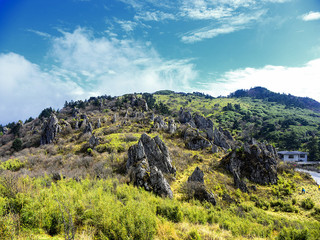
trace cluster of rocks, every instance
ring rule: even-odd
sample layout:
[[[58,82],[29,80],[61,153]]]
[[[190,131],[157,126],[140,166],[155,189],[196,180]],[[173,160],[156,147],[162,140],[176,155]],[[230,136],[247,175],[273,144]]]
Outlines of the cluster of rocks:
[[[163,117],[158,116],[157,117],[153,117],[154,124],[153,125],[153,129],[158,131],[159,130],[166,131],[170,133],[170,134],[174,134],[176,132],[177,128],[177,127],[174,120],[172,119],[169,120],[168,124],[161,118]]]
[[[144,187],[147,191],[152,191],[158,195],[172,198],[173,194],[169,184],[163,174],[163,173],[175,175],[176,169],[172,165],[171,160],[167,146],[163,142],[158,136],[152,138],[145,133],[142,134],[138,144],[131,146],[128,151],[128,158],[126,166],[128,172],[130,177],[130,181],[134,183],[137,187]]]
[[[213,130],[213,122],[209,119],[202,116],[198,114],[194,114],[193,117],[190,112],[185,110],[181,108],[179,112],[179,119],[180,123],[185,124],[188,126],[184,132],[184,139],[186,143],[186,148],[193,150],[198,150],[207,148],[212,146],[212,152],[217,152],[220,146],[225,151],[229,149],[234,149],[237,145],[230,132],[221,128]]]
[[[216,201],[214,195],[206,189],[205,185],[204,184],[204,174],[202,170],[198,167],[196,167],[194,171],[190,177],[188,178],[187,185],[187,191],[191,192],[192,197],[199,200],[200,201],[206,201],[212,204],[212,205],[216,205]]]
[[[248,188],[246,184],[243,180],[245,178],[255,183],[264,185],[269,184],[277,184],[277,168],[278,158],[277,153],[275,149],[272,145],[268,145],[264,143],[258,143],[254,144],[250,143],[246,143],[241,147],[234,150],[229,154],[221,160],[221,165],[230,172],[231,172],[234,178],[234,184],[236,188],[238,188],[244,192],[249,192]]]

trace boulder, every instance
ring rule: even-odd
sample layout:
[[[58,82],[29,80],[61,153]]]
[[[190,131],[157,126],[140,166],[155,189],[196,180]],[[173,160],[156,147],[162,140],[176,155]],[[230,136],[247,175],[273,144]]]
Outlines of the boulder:
[[[202,170],[198,167],[196,167],[194,171],[190,177],[188,178],[188,182],[192,181],[195,182],[199,182],[203,184],[204,184],[204,174]]]
[[[152,138],[146,134],[142,134],[140,140],[142,144],[150,166],[151,167],[155,166],[164,173],[168,173],[175,174],[176,170],[171,164],[171,160],[167,146],[162,141],[159,136]]]
[[[134,183],[136,186],[143,187],[148,191],[152,191],[158,195],[172,198],[173,196],[170,186],[167,181],[163,175],[163,173],[170,173],[175,174],[176,170],[171,164],[171,161],[168,150],[166,146],[158,136],[154,138],[150,138],[147,134],[142,134],[138,144],[131,146],[128,151],[128,159],[126,165],[127,170],[130,177],[130,181]]]
[[[170,134],[174,134],[176,131],[177,127],[174,120],[172,118],[169,122],[168,131]]]
[[[219,131],[216,127],[213,134],[214,142],[214,144],[218,146],[223,148],[224,150],[233,149],[235,148],[235,142],[232,137],[232,135],[226,130],[222,130],[220,127]]]
[[[92,133],[93,129],[92,124],[89,122],[88,121],[86,125],[85,125],[83,133]]]
[[[89,146],[90,148],[94,148],[95,146],[99,145],[99,139],[93,135],[92,135],[89,140]]]
[[[216,205],[216,201],[213,194],[207,190],[204,184],[204,174],[202,170],[198,167],[196,167],[194,171],[190,177],[188,179],[187,185],[189,193],[191,192],[192,196],[200,201],[206,201],[212,204],[212,205]]]
[[[236,187],[241,189],[244,193],[248,191],[246,184],[241,179],[246,178],[252,182],[264,185],[269,184],[277,184],[277,169],[278,157],[276,151],[272,145],[267,145],[264,143],[258,143],[258,145],[250,145],[246,142],[242,147],[234,150],[224,158],[221,161],[221,165],[233,174],[234,178],[234,183]]]
[[[190,112],[191,111],[185,111],[182,107],[179,112],[179,120],[181,124],[182,122],[182,124],[190,122],[192,120],[192,116]]]
[[[173,198],[173,194],[169,184],[165,178],[160,170],[158,170],[156,166],[153,166],[151,169],[150,176],[150,180],[153,191],[155,193],[160,196],[165,197]]]
[[[57,118],[53,113],[45,124],[43,130],[40,141],[40,144],[43,145],[52,143],[55,138],[60,131],[61,131],[61,126],[60,128],[59,122]]]
[[[101,122],[100,118],[99,118],[96,125],[97,128],[101,128]]]
[[[211,120],[204,117],[200,115],[196,114],[195,114],[193,118],[195,124],[198,129],[203,130],[205,131],[209,140],[213,140],[213,122]]]
[[[153,127],[158,130],[167,130],[168,128],[168,126],[160,116],[156,116],[158,117],[154,118],[154,125]]]
[[[206,148],[211,146],[211,143],[205,138],[206,134],[204,132],[204,135],[197,130],[191,128],[187,128],[184,134],[184,138],[186,143],[186,147],[191,150],[198,150]]]

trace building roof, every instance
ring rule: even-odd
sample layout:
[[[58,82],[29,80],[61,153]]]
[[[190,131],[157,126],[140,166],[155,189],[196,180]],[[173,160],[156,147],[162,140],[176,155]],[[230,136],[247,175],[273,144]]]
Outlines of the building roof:
[[[310,154],[307,152],[293,151],[279,151],[278,154],[287,155],[293,155],[306,154]]]

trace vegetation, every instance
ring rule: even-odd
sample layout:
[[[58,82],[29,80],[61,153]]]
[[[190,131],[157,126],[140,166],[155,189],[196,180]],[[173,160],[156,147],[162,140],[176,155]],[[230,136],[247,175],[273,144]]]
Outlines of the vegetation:
[[[178,121],[180,108],[202,115],[212,120],[214,126],[229,130],[234,138],[241,142],[245,142],[253,137],[260,141],[268,141],[280,150],[297,150],[310,151],[309,157],[316,160],[319,156],[320,113],[290,104],[281,104],[272,98],[253,97],[245,95],[241,96],[215,98],[201,93],[175,93],[171,91],[160,91],[153,94],[146,93],[125,95],[120,97],[103,96],[83,101],[66,102],[64,108],[55,112],[61,128],[53,143],[39,146],[43,125],[54,110],[49,108],[44,110],[39,118],[28,121],[7,124],[8,132],[0,137],[0,239],[157,239],[320,239],[320,193],[318,187],[309,175],[295,171],[293,166],[282,163],[278,165],[278,185],[259,185],[243,179],[251,191],[244,193],[234,187],[234,178],[219,166],[220,160],[229,151],[220,150],[213,154],[210,148],[194,151],[186,149],[183,137],[183,126]],[[168,147],[173,164],[177,170],[176,176],[166,176],[173,192],[173,199],[163,198],[130,184],[126,169],[127,153],[129,148],[137,142],[144,131],[152,137],[158,135]],[[194,199],[194,193],[200,185],[186,184],[187,180],[197,165],[203,170],[205,183],[201,186],[214,194],[217,206]],[[150,118],[153,114],[160,115],[167,124],[171,118],[176,119],[177,130],[173,135],[164,130],[155,128]],[[94,144],[89,144],[92,135],[84,132],[84,126],[80,125],[87,119],[93,124],[93,135],[99,140]],[[136,105],[131,105],[132,99],[143,99],[151,110],[147,114]],[[306,194],[301,193],[302,187],[306,189]],[[73,116],[76,111],[80,112],[78,116]],[[1,125],[0,132],[4,130]]]

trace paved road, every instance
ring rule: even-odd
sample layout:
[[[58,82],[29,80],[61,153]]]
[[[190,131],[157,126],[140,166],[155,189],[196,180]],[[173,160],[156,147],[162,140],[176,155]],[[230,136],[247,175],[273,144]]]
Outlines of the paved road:
[[[309,173],[312,177],[317,183],[319,186],[320,184],[320,173],[315,172],[302,169],[297,169],[299,168],[295,169],[298,171],[305,172]]]

